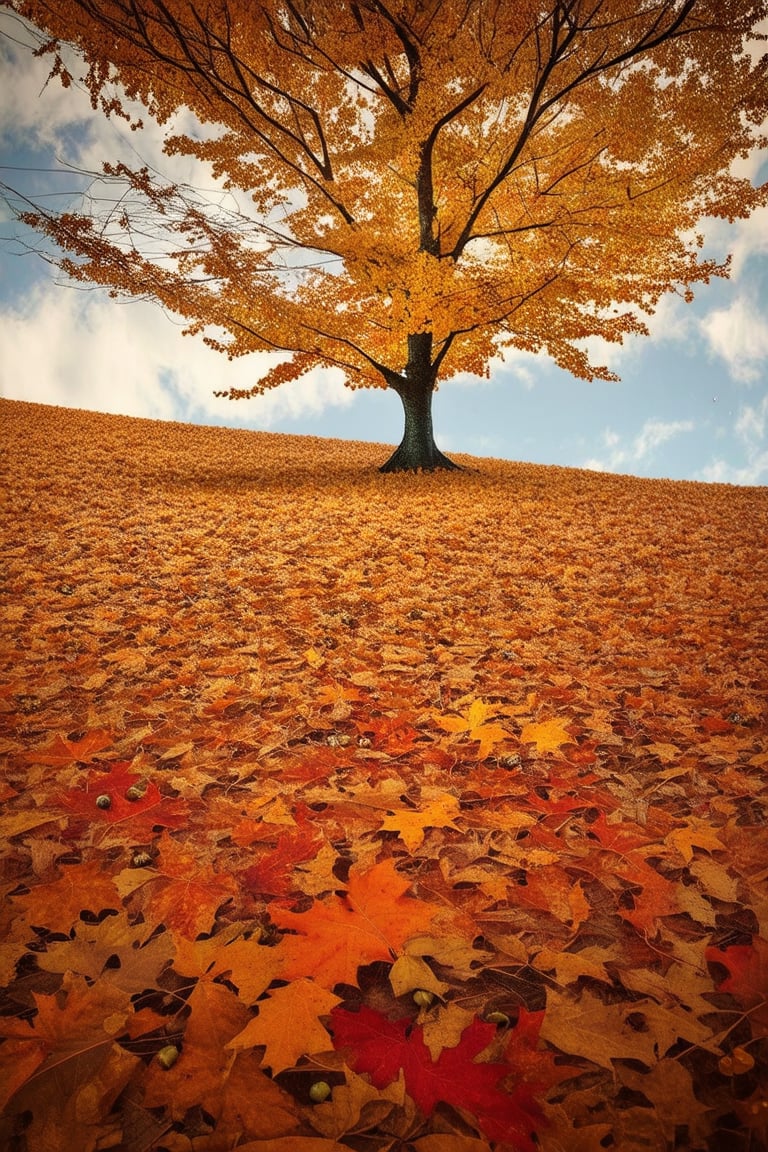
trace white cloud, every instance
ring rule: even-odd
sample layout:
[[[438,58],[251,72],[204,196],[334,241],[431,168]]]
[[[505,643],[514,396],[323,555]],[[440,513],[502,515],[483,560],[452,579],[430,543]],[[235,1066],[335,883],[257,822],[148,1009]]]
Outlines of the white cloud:
[[[696,478],[711,483],[722,483],[738,485],[765,485],[768,480],[768,450],[754,454],[745,464],[735,465],[719,458],[703,468]]]
[[[8,398],[160,419],[247,420],[251,427],[267,428],[280,419],[315,415],[330,406],[347,406],[353,402],[353,393],[344,386],[338,370],[315,370],[300,379],[243,404],[212,396],[214,389],[250,388],[274,361],[264,353],[229,361],[193,337],[182,337],[180,327],[148,302],[120,305],[99,292],[81,292],[48,282],[37,287],[13,309],[0,313],[0,345],[5,349],[0,367],[0,394]]]
[[[768,395],[764,395],[758,407],[747,405],[742,406],[734,427],[736,434],[745,442],[748,447],[753,446],[765,439],[766,431],[766,423],[768,419]]]
[[[87,93],[73,86],[64,94],[58,79],[45,86],[52,64],[52,57],[33,58],[29,50],[13,43],[13,39],[32,43],[21,22],[14,14],[7,12],[0,13],[0,67],[3,77],[3,100],[0,104],[0,140],[15,137],[23,138],[31,147],[59,144],[62,127],[95,119]]]
[[[506,355],[507,367],[510,374],[529,391],[534,388],[537,380],[536,371],[538,371],[540,378],[543,357],[538,357],[534,354],[521,352],[513,357]],[[524,357],[529,357],[529,363],[525,362]],[[493,370],[493,364],[490,369]]]
[[[757,208],[748,219],[741,219],[731,222],[724,220],[714,220],[708,223],[706,230],[707,243],[714,247],[718,253],[730,253],[732,257],[731,270],[731,280],[740,281],[749,261],[755,257],[768,253],[768,205]]]
[[[663,421],[652,419],[646,421],[641,430],[630,443],[623,446],[620,436],[611,429],[606,429],[603,434],[603,446],[607,450],[605,455],[588,459],[582,466],[589,470],[610,472],[631,471],[653,458],[655,451],[659,446],[680,434],[693,431],[695,426],[692,421]]]
[[[728,307],[712,311],[700,321],[700,327],[713,353],[725,360],[729,373],[734,380],[749,383],[759,379],[768,361],[768,320],[749,298],[742,293]]]
[[[692,421],[679,421],[667,422],[652,420],[646,422],[641,432],[635,439],[633,449],[633,458],[639,461],[644,459],[653,454],[654,450],[663,443],[683,432],[693,431],[694,425]]]
[[[530,392],[541,378],[542,370],[551,365],[551,361],[545,353],[534,353],[511,346],[507,346],[488,362],[489,375],[491,379],[501,376],[511,377]],[[466,372],[462,372],[448,379],[445,383],[462,387],[475,387],[483,385],[489,378]]]
[[[348,406],[354,399],[338,370],[318,370],[244,404],[213,397],[214,389],[250,388],[274,361],[266,355],[254,355],[230,362],[195,338],[181,336],[181,325],[147,302],[118,303],[99,291],[67,290],[43,277],[27,296],[4,301],[0,313],[0,341],[4,350],[0,371],[0,394],[9,398],[161,419],[247,421],[251,426],[265,428],[282,419],[314,416],[331,406]],[[135,166],[147,163],[166,177],[210,190],[212,199],[232,205],[234,194],[222,192],[206,168],[191,157],[164,157],[161,144],[167,131],[188,130],[194,117],[184,112],[162,130],[144,115],[145,129],[135,134],[120,120],[109,120],[91,110],[89,95],[75,85],[64,92],[56,78],[46,87],[51,58],[34,59],[30,53],[0,36],[0,65],[4,98],[0,106],[0,141],[8,158],[21,141],[27,155],[32,151],[98,173],[105,159]],[[20,183],[32,196],[75,189],[78,183],[71,177],[52,179],[48,172],[11,172],[8,183]],[[11,13],[0,13],[0,26],[13,37],[24,40],[23,26]],[[75,77],[84,71],[82,64],[72,64]],[[250,211],[245,196],[240,208]],[[54,197],[52,207],[62,206]]]
[[[637,362],[651,346],[666,343],[691,346],[698,330],[693,306],[688,304],[677,293],[668,293],[661,297],[654,313],[649,316],[642,313],[640,317],[648,329],[648,335],[628,335],[621,344],[612,343],[597,337],[590,337],[578,342],[594,365],[604,365],[618,374],[625,372],[628,366]]]
[[[146,165],[164,178],[207,190],[217,202],[224,200],[248,213],[252,206],[247,196],[236,197],[232,191],[225,194],[206,166],[192,157],[163,154],[163,143],[166,135],[189,132],[194,135],[200,126],[191,111],[181,110],[161,128],[138,103],[125,100],[120,89],[115,88],[115,95],[120,95],[128,112],[144,126],[134,132],[123,119],[114,115],[108,118],[92,109],[88,92],[79,81],[87,68],[72,52],[67,59],[75,81],[65,90],[57,77],[48,81],[52,57],[34,58],[30,51],[0,34],[0,78],[4,97],[0,105],[0,143],[8,156],[21,143],[27,156],[30,152],[44,156],[40,171],[22,168],[8,174],[8,184],[34,196],[64,193],[70,200],[81,190],[92,185],[89,174],[101,174],[105,160],[138,168]],[[23,43],[34,43],[32,36],[13,14],[0,11],[0,31]],[[56,195],[46,202],[54,209],[64,207]]]
[[[718,458],[713,461],[702,470],[699,478],[712,482],[730,483],[744,485],[760,485],[768,482],[768,447],[765,442],[768,431],[768,393],[755,405],[742,405],[733,426],[733,434],[740,443],[743,456],[742,461],[737,464]]]

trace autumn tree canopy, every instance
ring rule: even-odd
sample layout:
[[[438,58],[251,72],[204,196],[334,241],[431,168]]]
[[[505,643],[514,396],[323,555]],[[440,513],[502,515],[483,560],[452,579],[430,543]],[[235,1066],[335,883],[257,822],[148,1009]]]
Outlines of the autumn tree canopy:
[[[766,141],[759,135],[768,109],[767,60],[747,51],[768,8],[762,0],[278,0],[14,0],[0,1],[32,23],[65,88],[74,81],[65,44],[81,55],[94,107],[131,118],[123,94],[166,128],[165,150],[204,161],[240,197],[241,211],[225,213],[145,168],[107,167],[105,175],[130,190],[100,218],[92,203],[58,215],[38,208],[24,216],[65,251],[60,264],[70,276],[127,295],[154,298],[231,357],[269,350],[280,357],[250,391],[230,389],[232,399],[255,395],[323,365],[340,367],[350,387],[391,387],[402,397],[406,417],[403,442],[383,469],[451,467],[433,443],[430,400],[437,381],[462,373],[487,374],[489,362],[507,349],[542,350],[579,378],[612,378],[608,369],[591,364],[582,342],[593,335],[613,342],[646,330],[642,319],[669,290],[691,296],[691,286],[727,269],[702,256],[697,225],[706,217],[741,218],[768,199],[768,191],[733,173],[733,162]],[[186,109],[182,132],[172,118]]]

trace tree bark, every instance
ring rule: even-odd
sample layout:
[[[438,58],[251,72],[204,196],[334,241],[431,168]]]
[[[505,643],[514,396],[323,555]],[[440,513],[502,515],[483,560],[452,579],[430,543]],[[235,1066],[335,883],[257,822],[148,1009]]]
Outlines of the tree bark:
[[[404,408],[405,422],[403,438],[399,446],[389,459],[379,470],[384,473],[405,470],[412,470],[459,469],[460,467],[443,454],[437,447],[434,440],[431,409],[433,389],[432,382],[421,383],[409,380],[390,385],[400,396]]]
[[[408,339],[408,362],[403,374],[384,370],[385,378],[388,384],[400,397],[404,407],[405,423],[403,438],[399,446],[387,462],[378,470],[385,472],[412,470],[459,469],[460,465],[455,464],[439,450],[434,442],[431,407],[437,371],[432,361],[432,334],[427,332],[409,334]]]

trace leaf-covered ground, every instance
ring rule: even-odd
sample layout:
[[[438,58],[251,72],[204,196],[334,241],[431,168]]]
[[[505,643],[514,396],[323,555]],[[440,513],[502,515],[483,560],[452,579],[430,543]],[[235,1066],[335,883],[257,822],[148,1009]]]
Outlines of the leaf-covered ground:
[[[759,1151],[768,1133],[768,490],[641,480],[564,469],[458,458],[474,470],[430,475],[378,475],[382,446],[164,424],[2,401],[5,478],[2,837],[2,1146],[14,1152],[160,1152],[520,1152]]]

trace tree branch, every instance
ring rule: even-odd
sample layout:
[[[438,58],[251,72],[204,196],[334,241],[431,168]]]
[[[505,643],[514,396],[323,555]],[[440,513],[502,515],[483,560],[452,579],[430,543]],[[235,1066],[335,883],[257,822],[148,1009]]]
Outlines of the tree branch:
[[[664,12],[673,11],[670,1],[665,0],[662,11],[653,23],[633,46],[606,60],[603,53],[581,70],[577,76],[545,99],[545,90],[553,73],[566,54],[578,34],[590,30],[588,22],[602,6],[602,0],[581,26],[570,15],[578,6],[574,0],[558,0],[551,13],[551,30],[549,50],[545,60],[541,53],[541,43],[537,28],[537,46],[539,53],[539,77],[532,93],[523,127],[506,161],[494,178],[477,198],[451,253],[457,259],[473,235],[475,223],[495,191],[511,174],[537,123],[550,108],[586,82],[616,66],[650,51],[664,42],[695,30],[684,28],[685,21],[698,0],[686,0],[667,28],[659,29]]]

